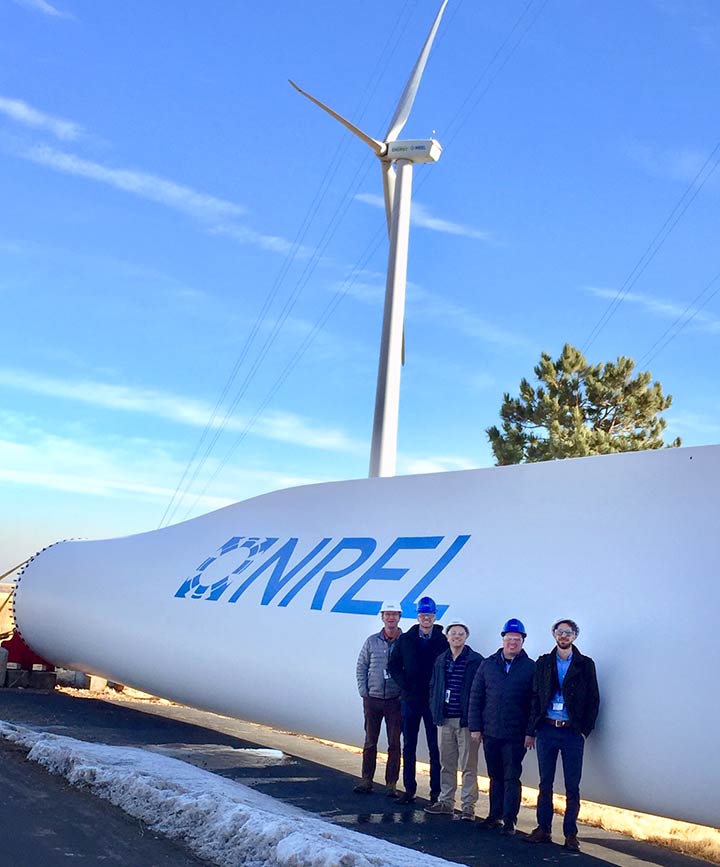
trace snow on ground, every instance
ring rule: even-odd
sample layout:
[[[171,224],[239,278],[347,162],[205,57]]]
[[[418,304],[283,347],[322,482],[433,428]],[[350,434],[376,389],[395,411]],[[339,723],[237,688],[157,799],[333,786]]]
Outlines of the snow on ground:
[[[174,759],[138,748],[108,746],[42,732],[0,721],[0,736],[29,749],[28,758],[116,805],[158,833],[180,841],[197,855],[223,867],[428,867],[446,867],[453,863],[343,828],[235,782]]]

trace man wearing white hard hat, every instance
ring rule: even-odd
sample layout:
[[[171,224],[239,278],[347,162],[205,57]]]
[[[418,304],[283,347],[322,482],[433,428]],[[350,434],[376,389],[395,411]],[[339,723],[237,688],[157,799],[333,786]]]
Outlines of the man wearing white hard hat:
[[[478,798],[477,768],[479,744],[471,738],[468,723],[468,710],[471,688],[475,674],[484,657],[468,646],[469,629],[464,620],[455,619],[448,623],[444,630],[450,647],[436,658],[430,688],[430,708],[440,736],[441,788],[438,802],[425,808],[426,813],[452,816],[454,812],[458,769],[462,775],[461,802],[461,819],[475,822],[475,808]]]
[[[400,688],[389,674],[388,665],[401,631],[399,624],[401,616],[401,605],[394,601],[386,601],[381,606],[382,630],[369,636],[364,643],[359,655],[356,667],[358,690],[363,700],[365,735],[362,763],[362,781],[352,790],[358,794],[369,794],[372,790],[377,761],[377,747],[383,719],[385,723],[388,745],[388,758],[385,774],[387,797],[397,797],[396,787],[400,770],[400,738],[402,727]]]

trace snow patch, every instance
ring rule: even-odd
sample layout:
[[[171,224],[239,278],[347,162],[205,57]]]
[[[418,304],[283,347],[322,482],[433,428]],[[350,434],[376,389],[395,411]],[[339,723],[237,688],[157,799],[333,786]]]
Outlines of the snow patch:
[[[0,721],[0,736],[29,749],[28,757],[77,786],[84,787],[142,821],[154,831],[180,841],[200,857],[223,867],[389,867],[446,867],[455,863],[345,829],[234,781],[220,777],[176,759],[132,747],[118,747],[81,741],[65,736],[42,732]]]

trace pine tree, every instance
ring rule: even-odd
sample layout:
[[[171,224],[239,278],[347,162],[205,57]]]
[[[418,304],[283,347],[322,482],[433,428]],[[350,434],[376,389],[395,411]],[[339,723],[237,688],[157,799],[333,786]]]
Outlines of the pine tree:
[[[520,396],[514,399],[506,392],[501,409],[502,429],[494,426],[486,430],[498,465],[503,465],[609,453],[663,448],[662,433],[667,423],[658,415],[670,407],[673,397],[664,395],[660,382],[651,382],[651,372],[641,372],[633,377],[635,364],[632,358],[619,357],[615,363],[590,365],[578,349],[567,343],[556,362],[545,352],[534,370],[539,383],[535,389],[524,377],[520,384]],[[675,448],[681,444],[679,437],[668,445]]]

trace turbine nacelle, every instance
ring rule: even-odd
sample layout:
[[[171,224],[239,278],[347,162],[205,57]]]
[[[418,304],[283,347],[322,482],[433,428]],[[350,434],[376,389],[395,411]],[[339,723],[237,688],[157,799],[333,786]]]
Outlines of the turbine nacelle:
[[[386,144],[387,150],[380,158],[384,161],[391,161],[406,160],[416,163],[436,163],[442,154],[442,147],[436,139],[429,140],[405,140],[389,142]]]

